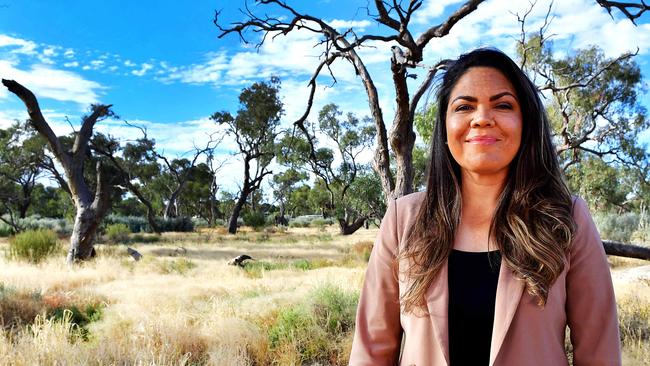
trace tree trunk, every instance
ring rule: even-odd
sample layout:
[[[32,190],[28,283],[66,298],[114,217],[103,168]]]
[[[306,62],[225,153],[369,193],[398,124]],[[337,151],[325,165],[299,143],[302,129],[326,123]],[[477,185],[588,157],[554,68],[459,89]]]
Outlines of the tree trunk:
[[[247,194],[244,194],[243,189],[239,198],[233,208],[233,211],[230,218],[229,223],[228,232],[231,234],[236,234],[237,230],[237,222],[242,208],[246,201]]]
[[[366,217],[358,217],[352,224],[348,224],[347,220],[341,219],[339,217],[338,221],[341,235],[351,235],[363,226],[365,221],[366,221]]]
[[[70,248],[67,257],[67,263],[72,264],[78,260],[87,260],[92,256],[93,250],[93,245],[97,229],[104,216],[99,217],[93,208],[83,205],[85,206],[76,206],[76,213],[73,230],[71,237]]]
[[[603,244],[606,254],[610,255],[648,260],[650,260],[650,248],[610,241],[603,241]]]

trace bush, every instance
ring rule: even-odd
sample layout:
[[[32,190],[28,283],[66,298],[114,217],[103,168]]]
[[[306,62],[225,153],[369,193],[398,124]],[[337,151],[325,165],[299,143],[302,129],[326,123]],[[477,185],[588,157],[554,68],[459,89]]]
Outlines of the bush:
[[[26,218],[17,220],[16,224],[23,230],[51,230],[55,232],[59,235],[69,235],[72,231],[72,222],[61,218],[42,218],[38,215],[33,215]],[[0,236],[9,236],[13,234],[12,228],[4,222],[0,222]],[[5,216],[5,218],[9,218]]]
[[[206,219],[198,217],[195,217],[191,218],[194,228],[205,228],[209,227],[208,221]]]
[[[250,212],[243,215],[242,216],[243,221],[246,226],[249,226],[257,230],[258,229],[263,228],[266,224],[266,216],[261,212]]]
[[[268,329],[268,336],[272,359],[292,360],[285,363],[334,364],[347,364],[345,360],[349,352],[349,340],[354,324],[358,298],[357,294],[344,291],[336,286],[327,284],[314,290],[310,297],[311,301],[285,308],[278,312],[274,322]]]
[[[188,259],[184,258],[180,258],[176,260],[166,261],[159,263],[159,269],[161,273],[165,274],[169,274],[176,273],[181,275],[185,275],[192,269],[198,266],[192,261]]]
[[[106,233],[110,240],[116,243],[125,243],[129,241],[129,235],[131,232],[128,226],[119,222],[118,224],[113,224],[109,225],[106,229]]]
[[[149,232],[153,231],[150,227],[146,217],[132,216],[108,215],[104,220],[104,224],[109,226],[113,224],[122,224],[126,225],[131,233]]]
[[[332,225],[334,221],[330,218],[326,219],[322,218],[316,218],[312,220],[311,221],[309,225],[312,227],[316,227],[322,230],[323,228],[324,230],[325,226]]]
[[[8,237],[12,235],[13,234],[13,230],[10,226],[3,222],[0,222],[0,237]]]
[[[302,218],[296,218],[289,221],[289,227],[296,228],[304,228],[309,227],[310,223],[310,221],[306,219]]]
[[[335,336],[352,330],[354,325],[359,294],[345,292],[341,288],[328,284],[315,289],[313,296],[313,311],[320,326],[327,330],[330,335]]]
[[[629,243],[633,234],[639,226],[640,218],[638,214],[631,212],[627,213],[621,214],[612,213],[596,214],[594,218],[602,238],[606,240],[610,240],[625,243]]]
[[[9,254],[11,257],[26,260],[33,263],[38,263],[57,250],[57,236],[55,232],[50,230],[29,230],[24,232],[20,233],[10,240],[9,245]]]
[[[215,219],[213,225],[213,227],[225,227],[226,225],[226,221],[222,219]]]
[[[187,217],[178,217],[174,218],[167,218],[169,219],[156,218],[156,223],[161,231],[162,232],[190,232],[194,231],[194,225],[191,218]],[[149,230],[150,232],[153,230]]]

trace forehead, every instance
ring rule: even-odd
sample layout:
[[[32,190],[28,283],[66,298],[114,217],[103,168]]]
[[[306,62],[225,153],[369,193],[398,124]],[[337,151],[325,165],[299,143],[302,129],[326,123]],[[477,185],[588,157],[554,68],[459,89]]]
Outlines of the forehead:
[[[514,95],[517,95],[514,86],[504,74],[496,68],[480,66],[481,67],[471,67],[458,79],[450,94],[450,101],[453,101],[454,97],[462,95],[471,96],[491,96],[506,91],[510,92]]]

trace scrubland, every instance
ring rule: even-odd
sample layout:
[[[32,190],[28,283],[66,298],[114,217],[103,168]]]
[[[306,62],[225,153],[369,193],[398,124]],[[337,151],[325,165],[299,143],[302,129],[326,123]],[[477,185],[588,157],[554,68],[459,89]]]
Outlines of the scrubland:
[[[339,236],[334,229],[292,228],[286,231],[243,231],[232,237],[221,230],[203,230],[193,233],[168,233],[156,240],[144,235],[133,237],[128,245],[144,255],[138,263],[127,254],[125,245],[111,244],[97,245],[98,257],[71,269],[64,264],[65,239],[60,242],[61,249],[39,264],[13,260],[0,254],[0,317],[4,330],[0,335],[0,364],[17,365],[347,365],[359,289],[362,283],[367,257],[377,230],[361,230],[351,236]],[[650,268],[648,262],[612,258],[612,270],[619,306],[625,365],[650,365]],[[247,254],[256,258],[245,269],[227,265],[227,261],[240,254]],[[7,239],[0,239],[0,251],[7,252]]]

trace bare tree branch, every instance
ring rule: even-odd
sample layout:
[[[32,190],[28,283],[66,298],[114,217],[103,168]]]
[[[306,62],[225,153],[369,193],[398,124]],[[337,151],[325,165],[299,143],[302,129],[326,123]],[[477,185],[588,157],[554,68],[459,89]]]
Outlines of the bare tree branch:
[[[596,0],[599,5],[607,10],[613,20],[612,8],[616,8],[624,14],[632,23],[636,25],[635,20],[642,16],[644,12],[650,10],[650,6],[646,4],[643,0],[639,3],[622,2],[616,1]],[[637,11],[634,13],[629,9],[634,9]]]

